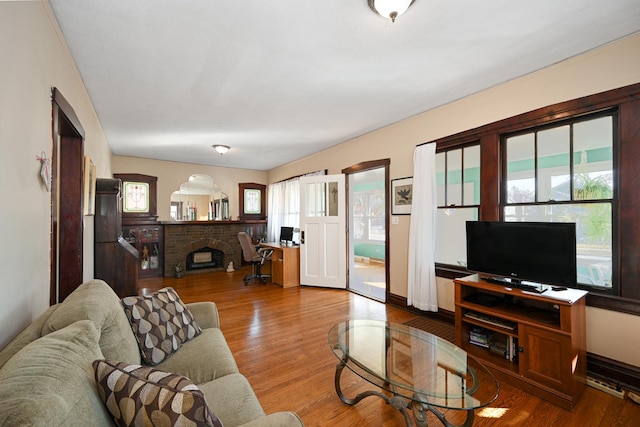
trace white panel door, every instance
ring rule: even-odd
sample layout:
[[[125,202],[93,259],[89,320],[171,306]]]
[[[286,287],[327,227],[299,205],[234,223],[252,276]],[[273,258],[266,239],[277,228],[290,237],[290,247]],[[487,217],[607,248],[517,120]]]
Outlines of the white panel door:
[[[302,285],[320,286],[346,289],[346,246],[345,183],[344,175],[333,175],[305,177],[300,178],[301,207],[300,281]]]

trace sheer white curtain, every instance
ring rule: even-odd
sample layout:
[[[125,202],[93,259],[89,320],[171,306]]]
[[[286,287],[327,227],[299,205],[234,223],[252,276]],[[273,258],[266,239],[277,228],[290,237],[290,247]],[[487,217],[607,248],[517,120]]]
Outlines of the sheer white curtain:
[[[296,177],[288,180],[270,184],[268,190],[268,202],[267,241],[272,242],[279,241],[281,226],[290,226],[296,228],[300,228],[300,177]],[[309,176],[324,175],[325,171],[316,171],[302,176]]]
[[[408,292],[407,305],[426,311],[438,311],[434,251],[435,247],[436,215],[437,203],[436,194],[435,153],[436,143],[431,143],[416,147],[414,154],[414,169],[411,213],[409,239],[408,280]]]
[[[299,177],[293,179],[272,184],[269,186],[268,197],[268,219],[267,240],[271,242],[278,241],[280,234],[280,228],[283,226],[299,227],[300,219],[300,194]]]

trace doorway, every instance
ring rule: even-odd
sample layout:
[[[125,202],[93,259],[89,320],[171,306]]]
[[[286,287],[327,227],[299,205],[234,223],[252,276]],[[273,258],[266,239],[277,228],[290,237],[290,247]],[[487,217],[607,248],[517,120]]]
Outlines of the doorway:
[[[388,257],[388,171],[389,159],[358,164],[344,170],[347,180],[348,218],[348,287],[351,291],[382,302],[386,301],[389,290]]]
[[[55,87],[52,92],[53,135],[52,158],[51,212],[50,273],[50,304],[61,302],[83,281],[83,201],[84,131],[74,111]]]

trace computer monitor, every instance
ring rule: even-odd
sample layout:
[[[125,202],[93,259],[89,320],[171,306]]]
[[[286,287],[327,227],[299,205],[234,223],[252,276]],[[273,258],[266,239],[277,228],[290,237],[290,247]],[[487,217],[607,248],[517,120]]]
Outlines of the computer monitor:
[[[280,236],[280,242],[292,242],[293,240],[293,233],[294,227],[283,226],[281,227]]]

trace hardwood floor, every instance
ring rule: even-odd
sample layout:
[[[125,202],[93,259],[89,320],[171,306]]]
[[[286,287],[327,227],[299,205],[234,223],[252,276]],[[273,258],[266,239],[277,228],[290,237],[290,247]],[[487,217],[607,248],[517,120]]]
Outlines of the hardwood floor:
[[[240,369],[252,385],[266,413],[289,410],[295,411],[307,426],[404,426],[402,414],[376,397],[368,397],[352,407],[344,405],[336,394],[334,387],[334,372],[338,361],[328,346],[327,333],[331,326],[346,319],[367,318],[403,323],[417,316],[400,308],[385,305],[346,291],[306,287],[282,288],[274,284],[261,285],[255,282],[245,287],[241,278],[250,271],[247,266],[232,273],[220,272],[186,275],[182,278],[154,278],[141,280],[143,287],[152,290],[171,285],[185,302],[210,301],[216,302],[220,315],[221,327]],[[578,426],[583,427],[640,426],[640,406],[588,387],[574,412],[568,412],[501,382],[500,396],[492,405],[476,412],[474,426]],[[350,397],[369,388],[364,381],[345,370],[342,377],[345,394]],[[428,418],[429,425],[437,426],[441,423],[431,413]],[[447,416],[451,420],[460,422],[460,414],[450,411]]]

